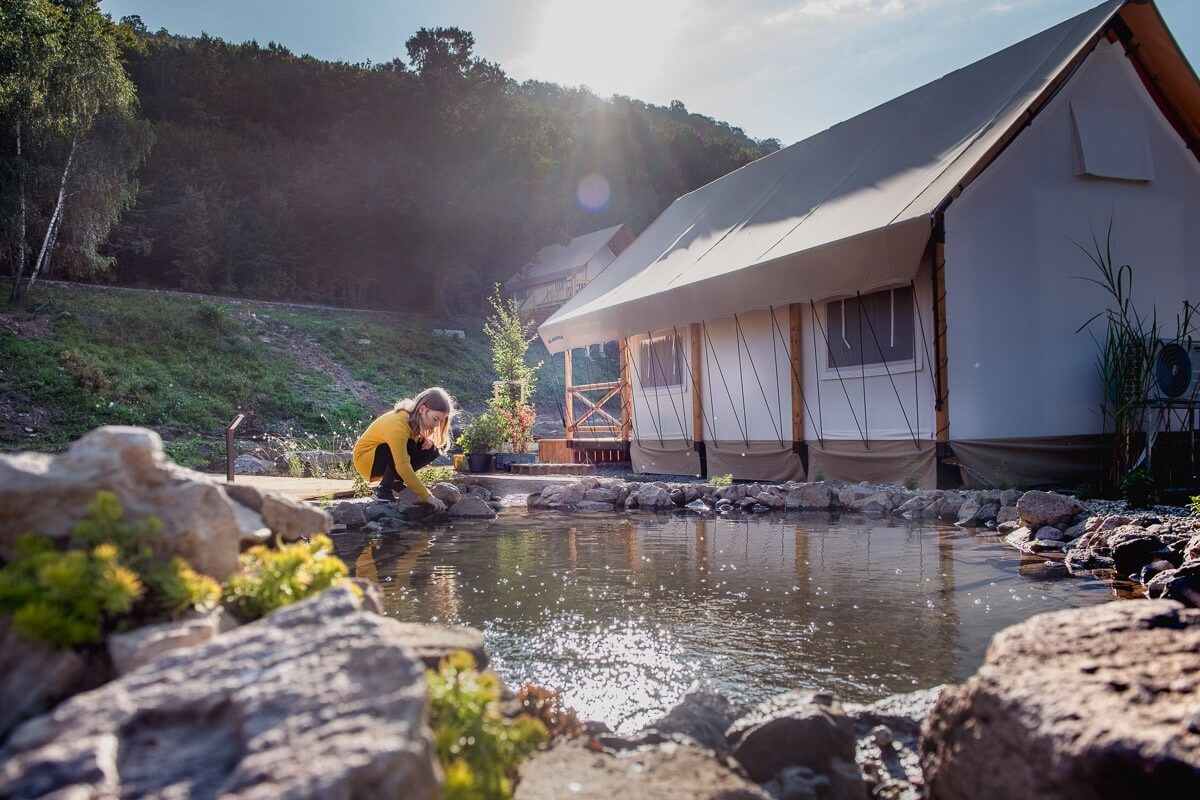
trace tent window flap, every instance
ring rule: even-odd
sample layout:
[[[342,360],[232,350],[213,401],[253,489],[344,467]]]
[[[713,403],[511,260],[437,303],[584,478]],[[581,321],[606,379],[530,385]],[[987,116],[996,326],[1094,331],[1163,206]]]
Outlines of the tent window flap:
[[[665,336],[646,338],[640,344],[638,365],[641,383],[644,388],[671,388],[683,386],[682,348],[678,336],[671,334]]]
[[[1155,179],[1154,166],[1145,123],[1137,111],[1104,103],[1074,100],[1071,104],[1074,134],[1075,175],[1118,180],[1147,182]]]
[[[827,369],[878,365],[888,363],[913,361],[915,353],[913,291],[909,285],[861,295],[861,310],[858,296],[825,303],[828,328],[836,333],[828,338]]]

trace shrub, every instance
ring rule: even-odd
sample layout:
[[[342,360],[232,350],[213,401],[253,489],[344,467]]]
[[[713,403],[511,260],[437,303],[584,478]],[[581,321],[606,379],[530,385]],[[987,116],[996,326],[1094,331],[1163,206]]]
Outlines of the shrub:
[[[1190,497],[1190,501],[1187,507],[1192,514],[1200,515],[1200,495]]]
[[[530,684],[526,684],[517,691],[517,698],[524,713],[540,721],[546,729],[551,738],[577,735],[583,729],[574,710],[566,707],[559,692]]]
[[[457,439],[457,443],[465,453],[476,454],[493,452],[503,441],[503,433],[497,417],[493,412],[483,412],[470,421]]]
[[[547,730],[542,721],[523,715],[508,720],[499,711],[500,682],[496,675],[477,671],[470,653],[459,652],[444,660],[436,672],[430,671],[427,676],[430,699],[430,722],[434,735],[434,745],[445,774],[443,797],[447,800],[503,800],[511,797],[517,764],[547,738]]]
[[[31,534],[21,539],[15,560],[0,571],[0,610],[12,613],[18,633],[26,638],[61,646],[80,646],[100,643],[107,632],[129,621],[122,616],[135,614],[141,622],[149,622],[196,608],[213,608],[220,600],[220,586],[212,579],[194,572],[182,558],[162,559],[155,550],[162,525],[155,517],[132,523],[124,521],[124,510],[117,495],[103,490],[96,495],[86,515],[72,530],[72,541],[79,549],[61,553],[49,539]]]
[[[61,366],[72,379],[77,387],[91,394],[101,394],[109,387],[110,379],[95,357],[74,349],[62,352],[60,356]]]
[[[427,486],[441,482],[449,482],[453,480],[455,474],[452,467],[444,466],[426,466],[417,471],[417,475],[421,482]]]
[[[231,318],[229,310],[226,306],[212,300],[202,299],[197,304],[195,312],[196,318],[202,327],[215,331],[222,332],[230,328]]]
[[[536,420],[536,411],[530,404],[517,404],[516,409],[499,408],[494,412],[498,415],[501,422],[502,434],[503,439],[510,444],[514,453],[524,453],[532,437],[532,430]]]
[[[239,572],[229,578],[225,586],[226,604],[244,621],[258,619],[275,609],[316,594],[343,581],[349,571],[344,563],[333,554],[333,544],[327,536],[317,535],[309,542],[298,542],[273,549],[262,545],[251,548],[239,557]]]
[[[911,473],[907,473],[902,480],[902,486],[909,491],[915,490],[917,487],[919,482],[916,476]]]
[[[715,476],[710,478],[709,482],[712,486],[721,487],[727,487],[732,485],[732,473],[727,473],[727,474]]]
[[[1153,477],[1145,467],[1139,467],[1127,473],[1120,481],[1120,495],[1131,509],[1150,508],[1158,502],[1158,494],[1155,488]]]
[[[374,490],[369,482],[364,479],[361,475],[356,472],[354,476],[354,481],[352,489],[352,493],[353,497],[358,498],[367,497],[372,495]]]

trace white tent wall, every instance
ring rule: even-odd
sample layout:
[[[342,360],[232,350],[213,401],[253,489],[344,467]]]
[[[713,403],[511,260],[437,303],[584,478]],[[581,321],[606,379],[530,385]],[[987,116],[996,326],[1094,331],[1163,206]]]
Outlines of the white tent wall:
[[[1101,434],[1100,391],[1095,368],[1096,344],[1077,328],[1108,304],[1107,294],[1081,277],[1098,277],[1098,271],[1074,242],[1091,249],[1094,235],[1103,246],[1111,220],[1113,260],[1133,266],[1133,298],[1140,312],[1148,313],[1153,305],[1171,333],[1183,300],[1200,300],[1200,272],[1194,262],[1200,246],[1200,165],[1154,102],[1119,45],[1103,40],[1058,94],[1004,153],[949,206],[946,215],[946,284],[950,434],[956,454],[974,474],[992,479],[998,473],[1023,483],[1070,483],[1097,471],[1095,434]],[[1142,127],[1153,165],[1153,181],[1131,181],[1078,177],[1074,106],[1104,109]],[[1143,158],[1137,142],[1109,142],[1109,152]]]
[[[936,416],[932,358],[935,358],[932,274],[931,257],[925,256],[914,280],[914,363],[888,365],[891,376],[880,366],[840,368],[841,381],[829,362],[827,338],[839,336],[838,320],[828,320],[826,303],[840,297],[823,297],[801,307],[802,384],[806,403],[804,429],[808,450],[810,478],[901,482],[910,478],[923,488],[936,486],[934,447]],[[871,338],[871,333],[864,327],[863,338]],[[818,316],[816,325],[813,319],[814,305]],[[886,336],[886,331],[876,330],[877,336]]]
[[[629,371],[633,408],[630,453],[635,472],[668,475],[701,475],[700,456],[692,441],[692,389],[689,377],[691,354],[688,326],[679,329],[651,332],[647,335],[629,337],[628,344],[631,367]],[[673,336],[678,333],[681,366],[678,385],[654,387],[650,375],[655,369],[670,370],[667,364],[641,357],[646,340]]]

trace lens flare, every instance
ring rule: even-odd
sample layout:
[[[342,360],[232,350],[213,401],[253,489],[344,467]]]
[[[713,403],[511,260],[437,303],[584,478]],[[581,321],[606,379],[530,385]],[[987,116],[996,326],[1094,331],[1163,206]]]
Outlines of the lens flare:
[[[604,208],[609,202],[611,195],[610,185],[605,177],[597,173],[591,173],[584,177],[580,182],[577,188],[577,200],[582,207],[591,211],[597,211]]]

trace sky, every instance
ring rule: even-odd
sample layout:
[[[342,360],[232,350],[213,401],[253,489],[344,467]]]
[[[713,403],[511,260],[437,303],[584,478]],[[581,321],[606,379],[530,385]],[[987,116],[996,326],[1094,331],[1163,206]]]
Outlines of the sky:
[[[456,26],[474,33],[477,54],[500,65],[511,78],[587,86],[599,95],[621,94],[662,106],[679,99],[691,110],[738,126],[756,138],[776,137],[787,146],[1095,6],[1099,0],[686,0],[333,0],[101,0],[101,8],[115,18],[139,14],[149,29],[188,35],[208,34],[232,41],[278,42],[296,53],[356,63],[406,59],[404,42],[421,27]],[[1200,62],[1200,0],[1157,0],[1162,15],[1194,66]]]

